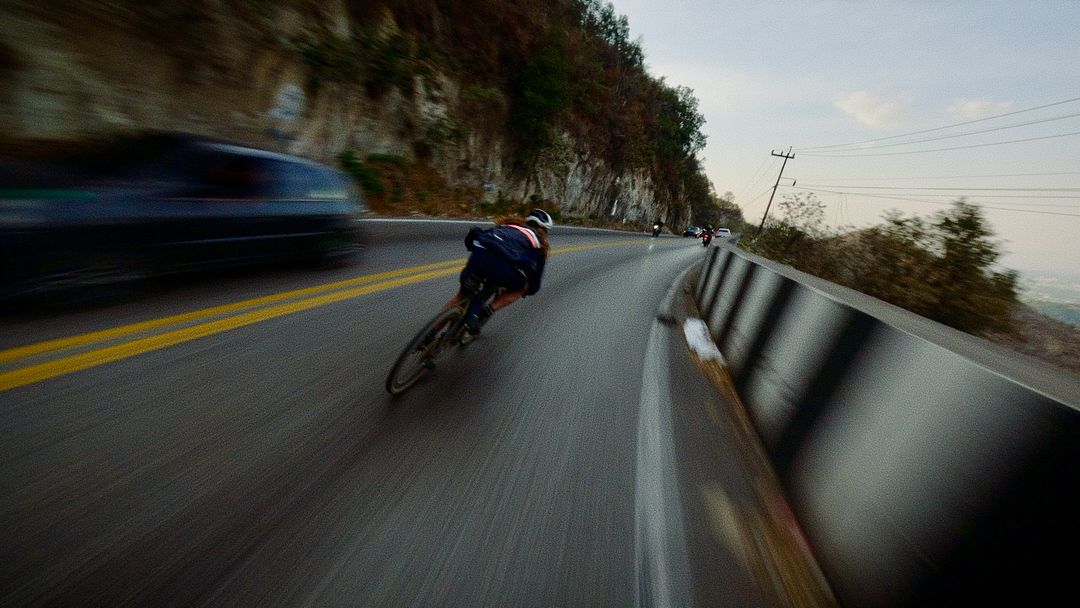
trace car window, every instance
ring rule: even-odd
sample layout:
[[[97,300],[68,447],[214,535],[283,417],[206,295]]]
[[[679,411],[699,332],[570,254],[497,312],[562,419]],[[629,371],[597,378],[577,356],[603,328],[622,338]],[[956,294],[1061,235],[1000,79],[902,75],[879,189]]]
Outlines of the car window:
[[[268,185],[267,197],[300,200],[342,199],[348,196],[348,184],[342,180],[333,172],[321,167],[302,163],[292,163],[268,159],[267,164],[272,168],[273,181]]]

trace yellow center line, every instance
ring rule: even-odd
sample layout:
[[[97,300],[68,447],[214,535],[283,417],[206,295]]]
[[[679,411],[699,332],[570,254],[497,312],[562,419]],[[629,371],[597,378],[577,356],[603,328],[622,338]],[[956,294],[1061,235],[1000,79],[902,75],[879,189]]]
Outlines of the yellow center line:
[[[68,337],[45,341],[0,351],[0,364],[32,356],[115,339],[124,336],[227,314],[247,309],[324,292],[414,273],[452,266],[465,265],[465,258],[451,260],[369,275],[332,283],[255,298],[186,313]],[[563,253],[630,243],[635,241],[620,241],[615,243],[571,246],[551,249],[552,254]]]
[[[586,250],[612,247],[633,244],[648,244],[648,241],[636,240],[625,240],[596,244],[571,245],[551,249],[549,253],[556,254]]]
[[[463,258],[371,275],[242,301],[192,312],[0,351],[0,363],[21,358],[104,341],[136,333],[237,312],[239,314],[66,357],[0,373],[0,392],[204,337],[236,328],[380,291],[457,273],[467,260]],[[551,254],[557,254],[640,243],[640,239],[605,243],[552,248]],[[244,312],[239,311],[261,306],[266,307]]]
[[[263,321],[371,293],[452,274],[460,271],[458,267],[444,269],[431,271],[346,290],[334,292],[302,300],[280,304],[193,326],[131,341],[7,372],[0,373],[0,392],[17,387],[111,362]]]
[[[338,282],[275,294],[181,314],[74,336],[56,339],[0,351],[0,364],[26,357],[109,340],[132,334],[235,312],[247,309],[333,290],[419,272],[451,266],[459,267],[465,264],[465,258],[453,260],[359,277]]]

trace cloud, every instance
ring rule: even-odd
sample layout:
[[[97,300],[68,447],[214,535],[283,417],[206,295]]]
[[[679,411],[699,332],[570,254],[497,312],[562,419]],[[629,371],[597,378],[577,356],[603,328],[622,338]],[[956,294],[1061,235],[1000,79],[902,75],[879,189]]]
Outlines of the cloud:
[[[902,102],[883,100],[869,92],[863,91],[857,91],[848,94],[835,102],[836,107],[855,118],[861,124],[876,128],[895,127],[902,123],[906,114],[906,104]]]
[[[964,121],[977,120],[1006,113],[1012,106],[1012,102],[998,102],[987,100],[981,100],[961,99],[949,106],[947,110],[948,114],[954,119],[960,121]]]

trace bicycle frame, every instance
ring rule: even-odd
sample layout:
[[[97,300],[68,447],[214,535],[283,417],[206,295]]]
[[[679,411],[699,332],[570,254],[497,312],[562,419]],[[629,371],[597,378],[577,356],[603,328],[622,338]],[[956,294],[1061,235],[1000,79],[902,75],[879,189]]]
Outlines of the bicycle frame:
[[[467,275],[462,281],[463,301],[456,306],[440,310],[406,346],[391,369],[386,381],[386,390],[395,395],[404,392],[435,367],[435,360],[450,346],[464,347],[468,342],[463,340],[465,332],[465,320],[469,310],[478,303],[488,304],[502,289],[489,284],[484,278],[474,275]]]

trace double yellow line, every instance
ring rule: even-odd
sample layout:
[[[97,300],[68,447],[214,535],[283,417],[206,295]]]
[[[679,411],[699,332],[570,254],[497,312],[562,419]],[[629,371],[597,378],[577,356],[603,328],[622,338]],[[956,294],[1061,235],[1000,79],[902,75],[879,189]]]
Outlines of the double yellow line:
[[[56,339],[0,351],[0,392],[204,337],[221,332],[372,293],[458,273],[467,260],[460,258],[442,262],[369,275],[346,280],[237,302],[181,314],[69,337]],[[552,250],[553,254],[642,242],[641,240],[564,247]],[[156,332],[171,327],[177,327],[170,331]]]
[[[123,342],[0,373],[0,391],[6,390],[189,341],[225,331],[367,294],[455,273],[464,265],[464,258],[440,263],[371,275],[294,291],[290,291],[172,316],[80,335],[33,344],[0,352],[0,366],[16,361],[118,340]],[[143,335],[163,328],[184,326],[161,334]]]

